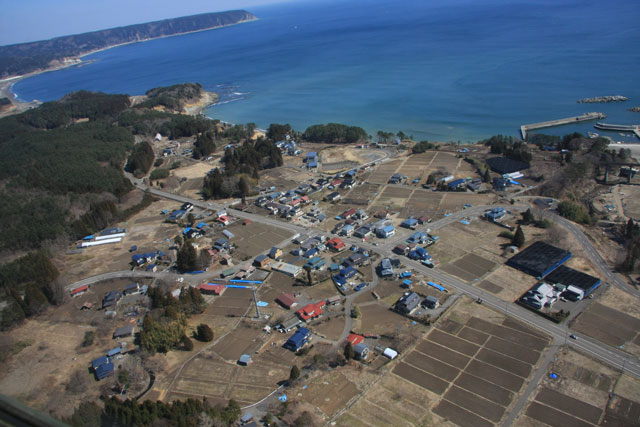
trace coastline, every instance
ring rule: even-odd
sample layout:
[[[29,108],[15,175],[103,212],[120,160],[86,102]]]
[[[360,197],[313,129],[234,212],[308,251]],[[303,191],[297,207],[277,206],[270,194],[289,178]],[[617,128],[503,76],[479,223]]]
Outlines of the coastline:
[[[23,75],[11,76],[4,78],[0,80],[0,97],[6,97],[13,103],[14,108],[0,115],[0,117],[18,112],[21,112],[27,109],[41,104],[39,100],[26,101],[20,100],[12,89],[14,84],[24,79],[36,76],[37,75],[60,70],[71,67],[92,63],[81,59],[87,56],[114,48],[126,45],[145,42],[160,39],[185,35],[229,27],[258,20],[260,19],[256,17],[252,19],[242,20],[232,24],[224,25],[168,35],[146,39],[138,40],[117,44],[102,48],[93,50],[68,58],[62,60],[63,64],[31,72]]]

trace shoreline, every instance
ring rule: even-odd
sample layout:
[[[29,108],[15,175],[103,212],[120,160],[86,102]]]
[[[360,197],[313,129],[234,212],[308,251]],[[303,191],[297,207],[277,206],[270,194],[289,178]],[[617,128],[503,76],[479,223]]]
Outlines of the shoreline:
[[[256,17],[252,19],[242,20],[232,24],[224,25],[197,30],[167,35],[141,40],[137,40],[121,43],[90,51],[68,58],[62,59],[63,64],[31,72],[23,75],[11,76],[4,78],[0,80],[0,96],[6,96],[14,105],[15,109],[20,109],[20,107],[27,109],[33,106],[41,104],[39,100],[26,101],[19,99],[17,95],[12,89],[14,84],[22,80],[42,74],[60,70],[75,66],[79,66],[83,64],[89,65],[91,62],[81,59],[91,55],[114,48],[137,43],[141,43],[166,38],[180,36],[229,27],[259,20],[260,19]],[[10,112],[14,112],[13,108]]]

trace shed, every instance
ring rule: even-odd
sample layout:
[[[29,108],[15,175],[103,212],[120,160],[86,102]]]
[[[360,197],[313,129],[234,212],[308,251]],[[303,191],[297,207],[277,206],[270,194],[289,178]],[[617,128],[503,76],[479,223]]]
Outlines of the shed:
[[[121,337],[125,337],[130,336],[133,334],[134,326],[130,324],[116,329],[113,334],[113,338],[116,339]]]
[[[125,286],[124,293],[126,295],[139,293],[140,290],[139,285],[138,283],[132,283]]]
[[[284,307],[284,308],[289,309],[296,305],[297,305],[297,301],[293,294],[289,293],[283,293],[276,298],[276,302],[277,302]]]
[[[231,239],[235,237],[234,234],[227,230],[224,230],[223,229],[222,234],[229,239]]]
[[[250,413],[246,413],[248,414],[243,415],[240,419],[241,424],[247,424],[253,420],[253,415]],[[243,356],[245,356],[244,354]]]
[[[285,331],[285,332],[289,332],[290,331],[301,324],[302,324],[302,320],[297,317],[293,317],[286,320],[280,325],[281,329]]]
[[[222,295],[226,289],[226,286],[221,284],[208,283],[204,283],[200,285],[196,288],[203,294],[208,294],[218,296]]]
[[[439,299],[435,297],[431,296],[428,296],[423,300],[422,305],[428,308],[433,309],[437,308],[439,305]]]
[[[242,354],[238,361],[238,364],[244,366],[248,366],[252,361],[251,356],[248,354]]]
[[[268,262],[268,258],[266,255],[262,254],[263,255],[258,255],[255,259],[253,265],[259,267],[265,267]]]
[[[71,290],[71,296],[75,297],[83,294],[88,291],[88,285],[84,285],[75,288]]]
[[[398,354],[398,352],[388,347],[383,351],[383,355],[387,357],[392,360],[396,358]]]
[[[366,360],[368,357],[369,353],[369,349],[367,345],[362,342],[353,347],[354,352],[356,359],[362,360]]]
[[[117,347],[113,349],[112,349],[107,352],[107,356],[110,357],[112,357],[116,355],[121,353],[122,352],[121,347]]]

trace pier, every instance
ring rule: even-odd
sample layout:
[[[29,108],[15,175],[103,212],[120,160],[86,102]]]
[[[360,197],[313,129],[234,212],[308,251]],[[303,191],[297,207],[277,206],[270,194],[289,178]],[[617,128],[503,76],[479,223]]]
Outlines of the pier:
[[[601,130],[625,132],[634,133],[640,140],[640,125],[621,125],[601,123],[595,123],[594,127]]]
[[[606,118],[606,115],[604,113],[594,112],[589,112],[591,113],[586,113],[580,116],[566,118],[549,121],[530,124],[526,125],[522,125],[520,128],[523,140],[527,140],[527,132],[532,130],[551,127],[568,124],[579,122],[586,121],[601,119]]]

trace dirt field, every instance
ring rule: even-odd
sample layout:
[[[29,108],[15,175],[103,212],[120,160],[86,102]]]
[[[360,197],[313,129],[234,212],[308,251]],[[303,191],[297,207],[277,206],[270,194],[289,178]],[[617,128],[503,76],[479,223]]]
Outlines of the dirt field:
[[[359,393],[359,391],[354,383],[350,381],[340,372],[334,371],[315,377],[313,380],[306,382],[307,388],[300,392],[301,398],[318,408],[327,416],[331,417],[344,407],[351,399]]]
[[[579,315],[573,323],[573,327],[578,331],[595,338],[610,345],[618,347],[622,346],[626,350],[636,355],[640,354],[640,337],[638,334],[640,330],[640,320],[637,315],[637,307],[630,308],[632,314],[636,316],[630,315],[629,311],[625,312],[610,307],[599,302],[593,302],[584,312]],[[623,292],[615,290],[612,286],[605,294],[618,294]],[[630,298],[622,296],[621,300],[622,304],[616,307],[624,309],[624,301]],[[612,295],[602,299],[610,304]]]
[[[361,400],[338,420],[339,424],[345,425],[354,420],[363,419],[367,425],[395,425],[416,424],[441,425],[445,419],[456,425],[489,426],[500,422],[533,371],[549,341],[548,337],[524,324],[462,298],[424,339],[417,339],[415,348],[402,354],[399,361],[390,362],[391,374],[384,377],[384,381],[402,381],[403,387],[409,387],[411,395],[423,409],[414,411],[415,415],[408,419],[388,410],[392,403],[381,404],[375,396],[378,386],[367,392]],[[398,399],[407,395],[398,393]],[[371,418],[368,412],[377,416]]]
[[[517,420],[516,425],[531,419],[540,421],[552,426],[583,425],[633,425],[640,413],[640,392],[640,380],[625,375],[585,355],[564,347],[557,355],[549,370],[557,374],[559,378],[544,377],[532,397],[529,406]]]

